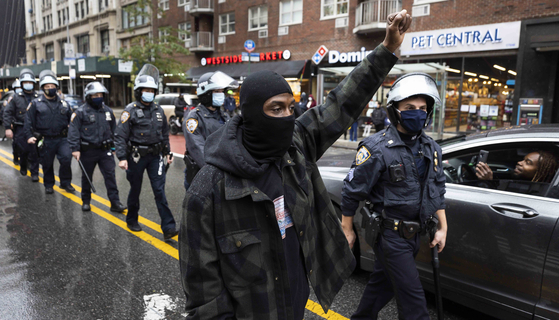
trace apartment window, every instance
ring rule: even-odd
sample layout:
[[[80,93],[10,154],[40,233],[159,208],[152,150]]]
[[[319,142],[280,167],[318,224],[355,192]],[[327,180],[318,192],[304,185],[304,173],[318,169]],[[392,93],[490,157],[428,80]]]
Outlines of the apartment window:
[[[178,26],[179,31],[178,35],[181,40],[185,42],[185,46],[189,47],[189,43],[187,45],[186,42],[191,42],[190,41],[191,37],[191,22],[187,22],[183,23],[179,23]]]
[[[110,46],[109,37],[109,30],[103,30],[100,32],[101,40],[101,48],[102,52],[109,52],[109,44]]]
[[[58,17],[58,22],[59,24],[57,25],[62,26],[62,17],[61,10],[59,10],[57,11]]]
[[[169,10],[169,0],[159,0],[159,8],[160,8],[165,11]]]
[[[234,34],[235,32],[235,17],[234,13],[227,13],[229,14],[224,14],[220,15],[220,35]]]
[[[103,11],[109,7],[109,0],[99,0],[99,11]]]
[[[33,36],[36,32],[36,26],[35,21],[32,21],[31,24],[31,32]]]
[[[321,9],[321,18],[334,18],[348,15],[348,4],[349,0],[322,0]]]
[[[49,61],[54,60],[54,44],[52,43],[50,43],[45,46],[46,58],[46,60]]]
[[[265,5],[249,8],[249,31],[253,30],[257,30],[267,28],[268,23],[268,13],[267,6]]]
[[[168,41],[167,37],[170,35],[169,29],[165,27],[161,28],[159,28],[159,42],[162,43],[167,43]]]
[[[87,56],[90,50],[89,43],[89,36],[90,35],[86,34],[77,37],[77,52],[84,56]]]
[[[67,42],[67,40],[65,39],[60,41],[59,40],[60,48],[61,56],[61,60],[64,60],[65,56],[65,45]]]
[[[298,24],[302,23],[302,0],[282,0],[280,3],[280,25]]]
[[[184,6],[189,3],[189,0],[178,0],[178,7],[180,7]]]
[[[123,29],[131,28],[147,24],[149,20],[147,13],[148,13],[148,5],[144,6],[143,11],[143,15],[140,7],[139,9],[136,4],[123,7],[122,12],[122,25]],[[134,14],[137,14],[135,18]]]

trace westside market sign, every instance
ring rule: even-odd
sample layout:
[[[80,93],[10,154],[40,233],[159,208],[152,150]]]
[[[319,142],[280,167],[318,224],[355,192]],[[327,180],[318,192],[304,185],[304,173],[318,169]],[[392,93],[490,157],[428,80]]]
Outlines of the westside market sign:
[[[419,32],[407,33],[400,49],[402,56],[440,54],[462,52],[483,51],[496,50],[515,49],[519,47],[521,21],[501,23],[466,27],[435,30]]]
[[[241,54],[237,55],[228,56],[216,57],[201,58],[201,66],[225,64],[240,63],[244,61]],[[291,56],[291,53],[288,49],[283,51],[264,52],[259,54],[258,61],[262,62],[266,61],[289,60]],[[250,60],[254,62],[256,60]]]

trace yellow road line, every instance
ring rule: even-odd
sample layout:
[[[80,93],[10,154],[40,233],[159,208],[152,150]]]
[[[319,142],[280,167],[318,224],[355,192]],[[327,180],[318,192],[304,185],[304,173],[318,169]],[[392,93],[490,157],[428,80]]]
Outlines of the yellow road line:
[[[117,226],[134,235],[174,258],[178,260],[179,258],[178,249],[155,237],[143,231],[139,232],[133,232],[127,228],[126,222],[105,211],[93,205],[91,207],[91,211]],[[350,320],[347,318],[330,310],[329,310],[327,314],[324,314],[322,307],[317,303],[309,299],[306,305],[306,309],[326,319],[333,320]],[[80,205],[82,204],[81,198],[71,193],[69,193],[55,185],[53,189],[62,195]],[[160,226],[151,220],[139,216],[139,222],[160,233]],[[0,156],[0,160],[9,166],[19,171],[19,166],[13,164],[13,160]],[[93,199],[100,203],[110,207],[110,201],[109,201],[92,193],[92,199]],[[12,155],[4,150],[0,149],[0,153],[11,157]],[[76,192],[81,192],[81,187],[72,184],[76,190]],[[39,182],[44,183],[42,177],[39,177]],[[178,242],[178,237],[176,236],[172,238]],[[58,176],[55,176],[56,181],[60,181]],[[39,172],[43,173],[41,168]]]

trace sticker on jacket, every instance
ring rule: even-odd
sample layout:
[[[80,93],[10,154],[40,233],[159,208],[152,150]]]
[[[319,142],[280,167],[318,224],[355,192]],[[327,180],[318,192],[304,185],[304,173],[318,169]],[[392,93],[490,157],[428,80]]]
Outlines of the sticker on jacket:
[[[124,111],[121,115],[120,121],[122,122],[120,123],[125,123],[130,117],[130,113],[128,111]]]
[[[364,146],[362,146],[359,150],[356,156],[356,165],[360,165],[364,163],[365,161],[369,159],[371,155],[367,148]]]
[[[286,235],[286,229],[293,226],[293,221],[290,213],[284,204],[284,196],[280,196],[274,200],[275,212],[278,225],[283,239],[285,239]]]
[[[111,114],[109,111],[105,112],[106,120],[107,121],[111,121],[112,119]]]
[[[194,133],[198,125],[198,120],[191,118],[186,121],[186,127],[187,129],[190,133]]]

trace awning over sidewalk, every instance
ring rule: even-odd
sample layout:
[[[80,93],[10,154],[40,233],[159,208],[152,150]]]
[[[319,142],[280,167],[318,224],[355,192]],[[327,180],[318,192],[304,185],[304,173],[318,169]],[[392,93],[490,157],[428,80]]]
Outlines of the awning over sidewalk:
[[[302,70],[307,60],[299,60],[295,61],[264,62],[255,62],[250,64],[250,74],[259,71],[268,70],[273,71],[285,77],[299,77]],[[245,77],[249,75],[249,63],[241,63],[243,64],[216,65],[201,67],[195,67],[188,70],[185,76],[190,79],[197,79],[204,74],[208,72],[221,71],[234,78]]]

